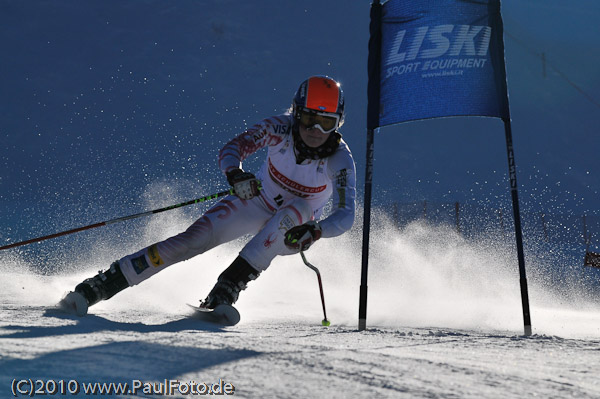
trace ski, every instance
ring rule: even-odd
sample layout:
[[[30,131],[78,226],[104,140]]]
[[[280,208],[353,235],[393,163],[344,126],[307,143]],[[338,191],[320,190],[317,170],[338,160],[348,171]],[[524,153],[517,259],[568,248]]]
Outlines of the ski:
[[[237,309],[231,305],[223,304],[218,305],[213,309],[204,308],[188,304],[194,311],[191,317],[196,319],[214,324],[225,326],[235,326],[240,320],[240,315]]]
[[[237,309],[230,305],[222,304],[217,306],[213,309],[209,309],[187,304],[193,311],[191,317],[195,319],[223,326],[235,326],[240,320],[240,315]],[[54,309],[66,313],[82,317],[87,315],[88,305],[86,300],[79,292],[70,292],[62,299],[61,299]]]

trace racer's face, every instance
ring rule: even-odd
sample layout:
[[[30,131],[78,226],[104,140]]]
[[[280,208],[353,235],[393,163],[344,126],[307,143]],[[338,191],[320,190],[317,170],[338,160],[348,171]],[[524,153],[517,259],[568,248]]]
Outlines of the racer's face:
[[[326,142],[330,134],[324,134],[319,128],[314,126],[309,128],[304,127],[302,124],[299,124],[299,133],[301,138],[307,146],[312,148],[316,148],[320,146]]]

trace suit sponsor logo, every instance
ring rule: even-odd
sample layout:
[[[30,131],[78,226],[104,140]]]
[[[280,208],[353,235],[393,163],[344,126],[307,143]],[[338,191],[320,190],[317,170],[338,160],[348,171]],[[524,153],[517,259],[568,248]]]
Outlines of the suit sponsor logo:
[[[277,240],[277,235],[276,237],[275,233],[271,233],[265,240],[263,244],[265,248],[270,248],[275,241]]]
[[[286,215],[281,219],[280,224],[278,230],[285,234],[285,233],[296,225],[292,219],[289,215]]]
[[[148,248],[148,256],[150,260],[154,267],[156,267],[160,266],[164,264],[164,262],[160,256],[157,248],[157,244],[154,244]]]
[[[278,171],[269,158],[268,163],[269,174],[273,181],[281,187],[297,196],[305,198],[313,194],[317,194],[323,192],[327,187],[327,185],[312,187],[303,185],[289,178],[282,173]]]
[[[346,169],[342,169],[337,173],[335,177],[336,181],[336,186],[339,187],[347,187],[347,182],[348,170]]]
[[[279,134],[285,134],[288,132],[289,126],[287,125],[274,125],[273,127],[274,133]]]
[[[144,255],[139,256],[139,257],[131,259],[131,263],[133,268],[138,275],[142,273],[145,270],[149,268],[149,266]]]
[[[279,194],[279,195],[273,198],[273,199],[277,205],[277,206],[281,206],[283,204],[284,200],[281,194]]]
[[[267,134],[268,133],[264,130],[262,130],[257,133],[253,134],[253,136],[252,136],[255,143],[256,143],[266,136]]]

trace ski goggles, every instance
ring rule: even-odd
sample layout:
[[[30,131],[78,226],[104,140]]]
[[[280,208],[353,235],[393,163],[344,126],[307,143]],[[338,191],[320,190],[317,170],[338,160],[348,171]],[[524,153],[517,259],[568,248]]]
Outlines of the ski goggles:
[[[340,121],[340,117],[338,114],[332,113],[321,112],[304,108],[302,108],[299,112],[297,117],[300,123],[306,128],[318,128],[323,134],[328,134],[335,130],[338,126]]]

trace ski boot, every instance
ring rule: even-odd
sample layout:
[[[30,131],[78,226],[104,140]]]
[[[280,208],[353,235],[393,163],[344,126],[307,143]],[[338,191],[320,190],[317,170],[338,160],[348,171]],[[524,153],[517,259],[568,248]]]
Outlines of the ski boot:
[[[245,260],[238,256],[234,261],[218,278],[217,282],[204,301],[201,301],[200,308],[213,309],[218,305],[224,304],[231,306],[236,302],[239,296],[239,292],[245,289],[249,281],[254,280],[259,276],[260,272],[255,269]]]
[[[108,270],[99,273],[94,277],[86,279],[75,287],[75,291],[71,292],[63,299],[59,305],[64,309],[79,316],[85,316],[89,307],[103,300],[108,299],[129,286],[129,284],[122,273],[119,262],[115,261]]]

